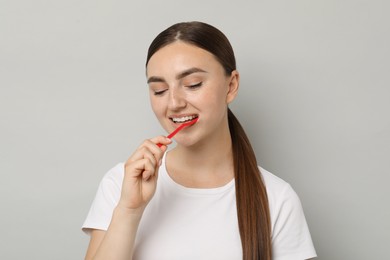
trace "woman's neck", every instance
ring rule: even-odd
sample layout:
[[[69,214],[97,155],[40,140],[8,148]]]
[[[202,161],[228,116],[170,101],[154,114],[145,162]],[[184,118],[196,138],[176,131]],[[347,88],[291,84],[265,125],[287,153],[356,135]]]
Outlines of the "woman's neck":
[[[190,147],[176,146],[167,156],[167,169],[169,174],[175,181],[184,186],[195,188],[210,188],[222,186],[233,179],[234,173],[232,145],[230,133],[227,129],[227,132],[222,134],[217,135],[212,138],[208,138],[207,141]]]

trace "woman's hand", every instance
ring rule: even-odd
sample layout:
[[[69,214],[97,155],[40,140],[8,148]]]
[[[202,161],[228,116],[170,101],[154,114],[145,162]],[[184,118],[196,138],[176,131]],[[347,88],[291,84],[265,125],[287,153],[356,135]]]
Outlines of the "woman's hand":
[[[163,155],[167,149],[167,145],[171,143],[171,140],[163,136],[159,136],[148,140],[145,140],[125,163],[125,173],[123,181],[121,197],[117,206],[132,211],[141,214],[146,206],[153,196],[156,189],[158,171]],[[160,143],[161,147],[156,146]]]

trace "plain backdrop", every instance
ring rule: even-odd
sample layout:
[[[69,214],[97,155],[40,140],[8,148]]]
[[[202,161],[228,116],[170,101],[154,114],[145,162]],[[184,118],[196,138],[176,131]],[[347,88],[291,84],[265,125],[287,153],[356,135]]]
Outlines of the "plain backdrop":
[[[204,0],[192,1],[56,0],[0,0],[0,260],[29,259],[66,260],[83,258],[89,238],[80,230],[102,176],[117,163],[125,160],[144,139],[164,133],[150,109],[144,68],[147,48],[155,35],[175,22],[198,20],[210,23],[221,29],[229,38],[235,50],[241,78],[240,94],[231,107],[240,119],[252,141],[260,165],[289,182],[301,198],[314,243],[320,260],[347,260],[388,259],[390,206],[389,172],[390,160],[390,69],[390,30],[389,1],[363,0],[248,1]]]

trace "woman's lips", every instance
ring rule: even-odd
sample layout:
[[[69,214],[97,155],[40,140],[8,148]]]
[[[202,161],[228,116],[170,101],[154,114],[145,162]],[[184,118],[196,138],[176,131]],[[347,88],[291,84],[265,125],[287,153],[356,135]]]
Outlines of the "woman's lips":
[[[189,122],[199,117],[197,116],[199,115],[193,114],[189,115],[177,115],[171,116],[169,117],[172,122],[176,124],[180,124],[184,123]]]

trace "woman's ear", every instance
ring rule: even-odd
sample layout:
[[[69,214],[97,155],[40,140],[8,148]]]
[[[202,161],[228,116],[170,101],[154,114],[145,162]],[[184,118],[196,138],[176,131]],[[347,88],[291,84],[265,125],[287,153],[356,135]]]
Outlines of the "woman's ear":
[[[233,70],[229,78],[228,87],[227,97],[226,101],[228,105],[230,103],[234,100],[238,93],[239,85],[239,74],[237,70]]]

